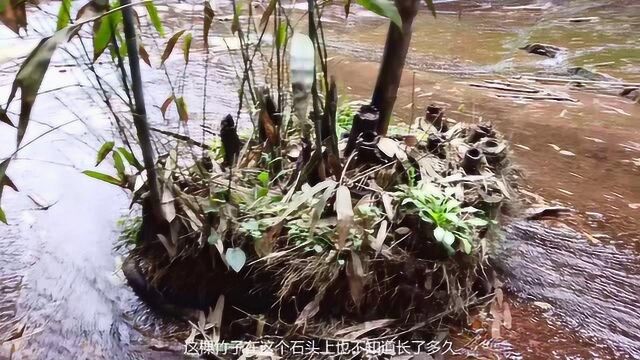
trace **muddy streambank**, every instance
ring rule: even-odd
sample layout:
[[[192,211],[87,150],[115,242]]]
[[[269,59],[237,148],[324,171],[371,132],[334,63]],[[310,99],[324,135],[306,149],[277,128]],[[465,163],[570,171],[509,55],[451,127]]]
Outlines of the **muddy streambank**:
[[[640,203],[639,169],[632,160],[640,158],[640,106],[616,97],[570,90],[556,85],[552,90],[569,92],[579,103],[504,100],[464,83],[520,73],[615,62],[599,69],[630,82],[638,82],[638,39],[627,36],[639,28],[640,10],[632,1],[566,1],[505,1],[480,9],[463,7],[461,15],[458,2],[447,2],[436,21],[422,13],[414,31],[431,36],[416,36],[396,108],[400,120],[420,115],[429,102],[445,106],[450,117],[463,121],[491,120],[512,142],[516,160],[527,175],[526,188],[548,200],[577,210],[572,216],[551,222],[514,222],[504,229],[504,239],[494,253],[513,304],[513,329],[502,333],[504,339],[487,341],[485,346],[504,357],[534,359],[563,358],[640,358],[640,325],[636,309],[640,284],[640,210],[630,205]],[[12,224],[0,231],[0,333],[3,339],[16,337],[17,358],[180,358],[180,344],[172,340],[186,335],[184,323],[155,316],[131,293],[118,270],[118,254],[111,249],[118,236],[117,219],[127,213],[128,200],[123,193],[86,177],[79,172],[92,166],[100,142],[117,137],[99,100],[77,85],[87,80],[68,57],[57,57],[44,83],[48,90],[67,84],[72,87],[39,98],[33,118],[41,123],[28,130],[30,139],[77,116],[81,118],[27,147],[9,173],[22,192],[5,191],[3,206]],[[326,25],[329,39],[335,38],[331,66],[344,92],[356,98],[367,98],[375,80],[376,60],[382,50],[384,21],[357,11],[344,23],[338,6]],[[230,37],[227,23],[217,22],[213,29],[222,48],[209,68],[209,77],[217,81],[208,84],[206,117],[216,121],[236,108],[235,75],[231,64],[225,58],[222,37]],[[174,77],[194,111],[203,100],[204,56],[195,50],[190,61],[188,77]],[[550,60],[519,52],[517,48],[530,41],[553,41],[570,49],[566,57]],[[173,15],[169,26],[175,30],[198,21],[198,4],[182,3],[160,9]],[[145,69],[148,102],[159,106],[170,91],[161,71]],[[17,63],[4,63],[0,75],[0,99],[7,95]],[[596,24],[569,26],[559,21],[565,17],[598,17]],[[157,126],[177,131],[177,121],[164,122],[155,106],[152,117]],[[34,20],[44,34],[50,32],[55,24],[49,17]],[[26,195],[35,195],[54,205],[44,212]],[[178,56],[167,61],[170,73],[180,73],[183,65]],[[18,41],[2,29],[0,43],[15,47]],[[0,144],[12,144],[12,135],[0,131]],[[103,74],[117,86],[117,74]],[[158,62],[161,51],[157,47],[151,57]],[[195,123],[188,129],[192,134],[201,132]],[[2,156],[13,150],[3,145]]]

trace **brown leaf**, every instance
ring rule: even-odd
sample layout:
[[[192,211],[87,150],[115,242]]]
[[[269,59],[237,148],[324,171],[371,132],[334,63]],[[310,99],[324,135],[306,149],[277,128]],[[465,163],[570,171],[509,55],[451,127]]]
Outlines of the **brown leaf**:
[[[268,229],[260,240],[256,242],[254,246],[257,254],[261,257],[269,255],[273,250],[274,240],[278,238],[282,230],[283,223],[279,222]]]
[[[324,294],[325,293],[321,292],[316,295],[312,301],[305,306],[299,315],[295,322],[297,325],[301,325],[305,323],[309,319],[316,315],[320,309],[320,302]]]
[[[260,26],[261,28],[265,27],[268,22],[269,18],[272,14],[275,9],[278,2],[278,0],[271,0],[268,5],[263,14],[262,15],[260,22]]]
[[[377,254],[381,251],[384,241],[387,235],[387,230],[388,224],[387,220],[383,220],[381,223],[376,236],[375,241],[371,243],[371,247],[376,253]]]
[[[109,9],[109,3],[106,1],[100,1],[92,0],[87,3],[80,8],[76,16],[76,21],[87,19],[94,17],[105,12]]]
[[[204,29],[203,31],[205,51],[208,53],[209,51],[209,42],[208,37],[212,22],[215,15],[215,14],[209,2],[210,1],[205,1],[204,10]]]
[[[417,137],[413,135],[408,135],[404,137],[404,141],[405,145],[413,147],[417,145],[418,141]]]
[[[390,193],[383,192],[381,196],[382,203],[386,213],[389,220],[389,221],[393,221],[395,214],[395,212],[392,203],[392,199],[391,195],[388,194]]]
[[[186,30],[181,30],[179,31],[173,35],[171,37],[168,41],[164,51],[161,57],[161,65],[163,65],[166,60],[171,54],[178,40],[182,35],[185,31]]]
[[[163,118],[167,117],[166,116],[166,112],[171,103],[175,100],[175,96],[173,95],[171,95],[164,101],[160,108]]]
[[[491,335],[492,339],[497,339],[501,338],[501,330],[500,332],[501,323],[499,320],[495,319],[492,321],[491,328]]]
[[[263,108],[260,111],[260,115],[259,120],[260,118],[261,125],[265,132],[266,136],[269,141],[270,145],[275,145],[279,144],[279,133],[276,127],[267,110]]]
[[[26,13],[25,7],[26,1],[22,0],[11,0],[8,2],[5,0],[5,6],[3,10],[0,14],[0,22],[2,23],[17,34],[19,34],[20,28],[26,28],[27,24]]]
[[[492,315],[493,319],[491,326],[491,335],[493,339],[497,339],[501,337],[500,329],[502,322],[502,312],[498,303],[497,298],[495,297],[490,306],[490,314]]]
[[[176,99],[175,100],[180,120],[184,122],[188,121],[189,117],[186,103],[184,99],[184,97],[180,97]]]
[[[364,271],[360,257],[356,253],[352,251],[351,254],[350,261],[348,261],[346,268],[346,272],[349,283],[350,293],[355,305],[359,307],[364,291]]]
[[[151,65],[148,52],[147,52],[142,43],[143,42],[138,42],[139,46],[139,50],[138,48],[140,58],[149,66],[151,67]],[[164,117],[164,112],[163,115]]]
[[[504,296],[502,289],[498,288],[495,292],[495,300],[497,304],[498,307],[501,308],[503,306]]]
[[[510,306],[508,302],[504,302],[503,305],[503,315],[502,313],[503,321],[503,326],[507,329],[511,329],[512,327],[512,319],[510,310]]]

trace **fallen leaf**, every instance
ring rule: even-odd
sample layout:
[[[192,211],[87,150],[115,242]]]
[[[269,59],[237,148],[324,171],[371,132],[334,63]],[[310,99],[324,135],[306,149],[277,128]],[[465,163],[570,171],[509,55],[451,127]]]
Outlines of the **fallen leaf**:
[[[552,305],[548,303],[544,302],[536,301],[537,302],[533,302],[533,306],[534,305],[544,310],[548,310],[552,309]]]
[[[255,242],[254,246],[257,254],[261,257],[269,255],[273,250],[274,240],[278,238],[282,229],[282,221],[270,227],[266,232],[265,232],[260,240]]]
[[[635,210],[640,209],[640,203],[631,203],[627,205],[630,207],[630,208]]]
[[[560,149],[559,154],[567,156],[576,156],[575,154],[569,151],[565,150],[561,150]]]
[[[503,304],[503,315],[502,313],[503,321],[503,326],[507,329],[511,329],[512,327],[512,318],[510,310],[510,306],[509,303],[505,302]]]
[[[382,203],[386,213],[389,220],[389,221],[393,221],[393,220],[395,216],[395,212],[392,203],[392,196],[385,192],[383,192],[381,196]]]
[[[374,242],[371,243],[371,247],[376,253],[377,254],[381,251],[382,247],[382,246],[387,235],[387,230],[388,224],[387,220],[383,220],[380,225]]]
[[[165,47],[165,49],[161,57],[161,65],[165,64],[164,63],[171,54],[179,38],[183,35],[186,30],[181,30],[177,32],[168,40],[168,41]]]

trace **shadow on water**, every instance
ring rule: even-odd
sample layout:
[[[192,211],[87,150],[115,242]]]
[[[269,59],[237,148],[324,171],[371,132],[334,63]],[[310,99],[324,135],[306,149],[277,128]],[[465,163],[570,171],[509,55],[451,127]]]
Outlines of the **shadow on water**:
[[[640,9],[634,1],[493,1],[491,8],[482,2],[442,2],[437,21],[422,13],[416,22],[415,36],[409,71],[405,72],[396,108],[399,119],[411,117],[412,75],[415,70],[415,117],[431,102],[445,106],[452,118],[464,121],[492,120],[513,143],[516,161],[528,175],[525,187],[552,202],[576,208],[576,215],[562,224],[515,221],[505,229],[505,238],[496,249],[495,258],[513,298],[514,329],[503,333],[504,342],[495,346],[503,356],[514,358],[640,358],[640,321],[636,308],[640,286],[640,215],[630,204],[640,203],[639,170],[630,161],[640,157],[639,106],[611,96],[575,91],[557,85],[553,90],[567,92],[579,100],[578,104],[504,100],[468,86],[464,83],[522,72],[545,71],[614,61],[601,70],[629,81],[638,81],[638,38],[628,36],[640,26]],[[27,137],[34,138],[51,127],[78,118],[82,118],[28,146],[8,172],[22,192],[5,191],[2,202],[12,224],[0,230],[0,340],[20,338],[0,346],[0,359],[14,344],[17,358],[179,358],[179,344],[171,340],[185,332],[184,323],[156,317],[137,300],[121,279],[113,246],[118,236],[117,219],[127,213],[128,199],[123,192],[83,176],[80,171],[93,167],[96,150],[103,141],[117,138],[100,101],[87,78],[65,55],[55,58],[42,90],[68,85],[66,89],[39,97]],[[185,129],[194,139],[204,135],[201,128],[203,99],[207,109],[204,116],[215,131],[221,116],[237,111],[236,74],[226,55],[228,46],[235,47],[226,21],[215,22],[211,41],[215,48],[207,72],[207,93],[205,98],[205,58],[200,49],[193,49],[188,68],[176,54],[166,62],[174,88],[185,96],[192,118]],[[345,23],[341,5],[328,9],[326,28],[333,60],[331,67],[345,92],[356,98],[368,98],[373,85],[387,25],[383,20],[355,9]],[[171,92],[165,73],[157,68],[164,39],[145,37],[155,69],[143,67],[151,122],[158,127],[177,131],[180,125],[172,108],[165,122],[158,108]],[[174,4],[159,9],[170,14],[167,32],[193,24],[194,46],[199,43],[201,6],[199,2]],[[567,56],[551,62],[517,50],[524,42],[551,42],[569,49]],[[18,66],[16,62],[0,63],[0,96],[5,97]],[[13,133],[1,131],[0,154],[6,156],[12,152]],[[19,53],[18,41],[2,29],[0,45]],[[566,25],[562,18],[598,16],[595,24]],[[46,211],[40,211],[27,195],[37,196],[54,205]],[[101,73],[117,89],[118,75],[112,68]],[[52,18],[33,18],[34,25],[51,30]],[[574,153],[574,157],[562,155],[551,144]],[[58,3],[44,6],[54,14]],[[100,167],[108,173],[108,163]]]

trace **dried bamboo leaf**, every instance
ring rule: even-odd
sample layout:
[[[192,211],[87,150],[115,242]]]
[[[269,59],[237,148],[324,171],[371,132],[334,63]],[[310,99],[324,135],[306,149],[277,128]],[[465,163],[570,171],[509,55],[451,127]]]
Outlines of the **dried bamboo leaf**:
[[[209,50],[209,41],[208,37],[212,22],[215,15],[210,3],[208,0],[206,0],[204,7],[204,22],[203,33],[205,50],[208,54]]]
[[[278,2],[278,0],[270,0],[270,1],[267,7],[262,15],[260,22],[260,28],[264,28],[268,22],[269,19],[275,9]]]
[[[383,220],[381,223],[376,236],[375,241],[371,243],[371,248],[375,251],[377,255],[381,250],[384,243],[385,237],[386,239],[387,233],[388,224],[387,220]]]
[[[337,215],[338,225],[337,223],[338,237],[337,242],[338,248],[342,248],[345,246],[349,231],[353,222],[354,214],[350,191],[344,184],[336,190],[335,210]]]
[[[356,325],[345,328],[336,332],[334,336],[342,338],[346,340],[354,340],[358,338],[368,332],[379,328],[388,326],[392,324],[398,320],[395,319],[380,319],[376,320],[369,321]]]
[[[295,322],[298,326],[304,324],[307,320],[312,318],[319,312],[320,308],[320,303],[324,294],[325,293],[321,292],[316,295],[312,301],[305,306],[299,315]]]
[[[181,30],[172,35],[171,37],[168,41],[166,45],[165,49],[161,57],[161,65],[165,64],[164,63],[171,54],[176,44],[179,39],[184,33],[187,30]]]
[[[348,261],[346,268],[346,272],[349,283],[350,293],[355,305],[358,307],[362,298],[364,294],[364,271],[361,260],[358,254],[352,251],[351,254],[350,261]]]

